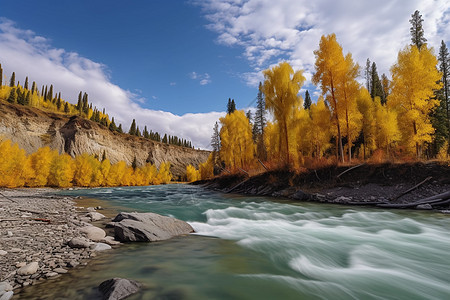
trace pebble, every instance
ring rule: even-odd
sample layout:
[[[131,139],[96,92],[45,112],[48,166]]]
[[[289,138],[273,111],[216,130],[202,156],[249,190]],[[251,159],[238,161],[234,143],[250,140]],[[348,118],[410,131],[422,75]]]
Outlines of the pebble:
[[[97,243],[93,245],[92,250],[97,251],[103,251],[112,249],[113,248],[109,245],[105,243]]]
[[[53,272],[59,273],[60,274],[64,274],[68,272],[69,271],[63,268],[56,268],[52,270],[54,271]]]
[[[38,262],[33,262],[31,263],[21,267],[17,272],[18,275],[31,275],[37,272],[39,266]]]
[[[0,256],[3,256],[7,254],[9,252],[2,250],[0,250]]]

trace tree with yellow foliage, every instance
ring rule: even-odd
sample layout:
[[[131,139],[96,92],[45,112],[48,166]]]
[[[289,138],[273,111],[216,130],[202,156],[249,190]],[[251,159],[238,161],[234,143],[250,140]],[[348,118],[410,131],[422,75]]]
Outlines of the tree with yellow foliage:
[[[311,104],[310,109],[310,113],[311,117],[309,134],[308,138],[312,143],[313,147],[313,151],[312,155],[318,158],[322,157],[324,153],[330,146],[331,130],[330,132],[331,124],[331,113],[329,109],[325,104],[323,97],[319,97],[317,103]]]
[[[49,147],[40,148],[29,156],[31,167],[34,171],[32,176],[27,180],[27,185],[31,187],[36,187],[47,186],[51,165],[54,159],[58,154],[56,151],[52,151]]]
[[[94,160],[96,160],[94,157],[86,153],[83,153],[75,158],[75,162],[74,185],[86,187],[91,186],[91,182],[93,179],[94,174],[96,170],[94,168],[95,165]]]
[[[375,122],[375,106],[370,94],[368,90],[364,87],[360,89],[358,98],[357,99],[357,104],[359,112],[362,114],[362,127],[363,141],[362,145],[363,149],[363,156],[365,160],[368,155],[369,156],[372,151],[375,150],[375,129],[376,131]]]
[[[294,72],[294,71],[288,62],[281,62],[280,64],[272,68],[264,71],[265,80],[262,87],[263,92],[265,96],[266,107],[273,115],[275,120],[278,124],[279,136],[279,140],[278,144],[279,148],[279,161],[289,165],[290,160],[289,149],[289,134],[288,129],[290,121],[294,118],[294,111],[299,109],[302,106],[301,99],[298,95],[299,91],[306,79],[303,75],[303,70]]]
[[[200,179],[204,180],[212,178],[214,175],[214,155],[211,153],[208,158],[206,162],[200,164],[199,167],[199,173]]]
[[[279,144],[278,128],[278,124],[270,122],[268,122],[266,127],[265,130],[264,138],[264,142],[267,152],[267,157],[268,161],[277,161],[279,158],[279,154],[278,150],[280,149]]]
[[[127,167],[126,163],[124,161],[120,161],[116,163],[112,165],[111,165],[106,182],[106,186],[117,186],[121,184],[122,178],[123,175]]]
[[[48,185],[55,187],[67,187],[72,186],[72,182],[75,170],[75,164],[73,159],[68,154],[64,153],[60,155],[55,155],[52,161],[50,168],[48,180]]]
[[[158,173],[156,177],[155,182],[157,182],[157,184],[168,184],[171,180],[173,175],[172,174],[170,170],[171,164],[170,166],[170,162],[162,162],[159,167]]]
[[[147,163],[142,167],[141,168],[144,175],[144,179],[145,179],[144,183],[146,183],[143,185],[148,185],[153,184],[158,172],[156,166],[152,165],[154,164]]]
[[[219,119],[222,124],[220,131],[220,138],[221,142],[220,157],[224,160],[227,167],[234,168],[244,168],[252,164],[254,157],[254,146],[252,136],[252,126],[243,110],[237,110]]]
[[[193,182],[201,179],[200,172],[195,167],[190,164],[186,166],[186,173],[187,181],[189,182]]]
[[[440,89],[441,85],[437,82],[441,79],[441,75],[436,67],[438,62],[431,49],[424,44],[420,50],[414,45],[408,46],[399,52],[397,62],[391,69],[392,77],[392,91],[388,98],[388,104],[395,110],[398,115],[398,123],[402,136],[402,144],[408,152],[415,153],[418,158],[421,157],[424,143],[431,142],[434,131],[430,121],[429,114],[435,107],[439,105],[439,101],[434,98],[434,90]]]
[[[314,52],[316,58],[315,67],[316,72],[313,76],[312,80],[315,85],[320,84],[322,94],[326,96],[326,99],[330,105],[336,128],[337,143],[336,148],[338,157],[344,162],[344,158],[342,141],[341,122],[340,118],[344,114],[340,111],[341,105],[337,105],[340,100],[338,96],[339,82],[339,78],[342,78],[345,73],[347,65],[344,58],[342,48],[338,43],[336,39],[335,33],[321,37],[319,49]]]
[[[392,144],[400,140],[401,134],[398,125],[397,118],[397,114],[395,110],[389,108],[387,105],[382,105],[380,97],[375,97],[374,102],[374,128],[376,148],[380,149],[384,149],[389,158],[390,149]]]
[[[22,187],[25,183],[28,178],[33,175],[33,170],[31,167],[26,155],[25,150],[19,148],[18,144],[12,144],[10,140],[0,141],[0,186],[12,188],[17,187]]]

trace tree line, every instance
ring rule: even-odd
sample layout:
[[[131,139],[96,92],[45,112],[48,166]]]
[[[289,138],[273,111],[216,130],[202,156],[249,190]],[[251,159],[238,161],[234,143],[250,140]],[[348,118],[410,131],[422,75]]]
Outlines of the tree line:
[[[153,165],[149,163],[137,168],[136,159],[130,167],[123,160],[112,165],[104,153],[101,159],[93,155],[83,154],[79,155],[74,158],[65,153],[59,154],[56,150],[52,150],[48,147],[39,148],[36,152],[27,155],[25,150],[19,148],[18,144],[12,144],[10,140],[0,141],[0,187],[6,187],[10,188],[21,187],[41,187],[45,186],[56,187],[69,187],[73,186],[88,187],[113,186],[143,186],[169,183],[172,178],[170,170],[170,163],[161,163],[159,170]]]
[[[148,131],[146,125],[142,134],[134,119],[128,131],[124,132],[122,124],[116,125],[114,117],[110,118],[104,109],[101,110],[89,103],[87,92],[79,92],[76,106],[62,99],[61,92],[55,93],[53,85],[47,86],[42,86],[40,92],[34,80],[29,88],[29,81],[27,76],[22,86],[18,80],[16,83],[16,77],[15,72],[12,73],[8,85],[3,85],[3,70],[0,63],[0,99],[13,103],[38,108],[44,110],[62,113],[68,115],[78,115],[82,117],[98,123],[103,126],[107,127],[111,132],[127,133],[132,135],[160,142],[190,148],[194,148],[191,141],[175,136],[169,136],[166,134],[162,137],[158,132]]]
[[[450,153],[449,142],[450,134],[449,93],[450,58],[445,41],[441,42],[438,58],[434,55],[434,51],[426,42],[422,25],[423,20],[418,10],[411,17],[411,43],[399,51],[397,61],[391,68],[391,80],[383,73],[380,80],[375,62],[366,61],[364,72],[366,84],[362,86],[357,80],[361,73],[361,67],[354,61],[351,53],[344,53],[334,33],[321,37],[318,49],[314,51],[315,59],[315,72],[311,80],[322,92],[315,104],[306,90],[304,99],[298,94],[306,80],[302,70],[295,71],[288,62],[282,62],[270,69],[263,71],[265,81],[259,85],[256,112],[253,120],[249,111],[236,110],[234,100],[227,105],[227,114],[215,124],[211,141],[213,152],[203,168],[209,172],[206,176],[201,176],[201,169],[188,168],[192,178],[206,178],[212,176],[214,168],[217,172],[237,170],[245,171],[257,166],[293,166],[299,168],[316,163],[347,162],[354,160],[414,159],[433,158],[448,159]],[[271,115],[272,122],[267,121],[267,113]]]

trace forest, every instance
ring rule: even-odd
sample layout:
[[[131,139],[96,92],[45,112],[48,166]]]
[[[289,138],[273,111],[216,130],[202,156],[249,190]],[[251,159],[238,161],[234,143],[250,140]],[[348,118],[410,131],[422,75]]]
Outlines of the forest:
[[[228,101],[227,114],[215,124],[211,141],[213,151],[208,160],[196,170],[193,166],[187,166],[187,176],[190,181],[209,178],[218,173],[251,172],[257,169],[288,168],[299,170],[333,164],[348,164],[362,162],[407,161],[429,159],[449,160],[450,119],[449,110],[450,57],[445,41],[441,42],[438,57],[434,53],[434,49],[427,44],[422,24],[423,20],[419,11],[415,11],[410,20],[411,43],[399,51],[396,63],[390,68],[391,80],[384,74],[380,77],[375,63],[367,59],[364,73],[365,85],[358,82],[363,69],[354,60],[351,53],[344,54],[335,34],[321,36],[318,49],[314,51],[316,69],[311,81],[322,92],[316,103],[312,103],[310,93],[306,91],[304,100],[299,93],[306,80],[303,70],[296,70],[286,61],[264,71],[264,82],[259,85],[256,113],[252,119],[251,113],[236,109],[234,100]]]

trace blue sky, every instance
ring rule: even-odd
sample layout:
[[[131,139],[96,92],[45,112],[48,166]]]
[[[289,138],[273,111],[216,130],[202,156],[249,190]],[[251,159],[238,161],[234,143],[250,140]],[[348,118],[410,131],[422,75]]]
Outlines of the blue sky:
[[[301,94],[308,88],[315,99],[320,95],[310,81],[314,68],[314,51],[318,46],[321,35],[335,33],[345,52],[351,52],[358,63],[363,66],[368,57],[377,63],[378,71],[389,75],[389,69],[395,62],[398,51],[410,43],[409,18],[417,8],[423,14],[426,38],[431,46],[438,48],[441,40],[450,41],[450,3],[446,0],[361,0],[356,2],[352,0],[230,0],[146,1],[142,0],[124,1],[109,0],[47,1],[0,1],[0,62],[8,78],[13,70],[19,80],[28,76],[40,85],[53,84],[66,100],[74,102],[80,90],[87,92],[95,106],[104,108],[127,129],[134,117],[142,128],[145,124],[153,130],[190,139],[198,147],[208,149],[213,125],[224,112],[228,98],[235,98],[238,108],[247,109],[256,96],[258,82],[263,80],[262,71],[283,60],[289,61],[296,70],[303,69],[307,80]]]

